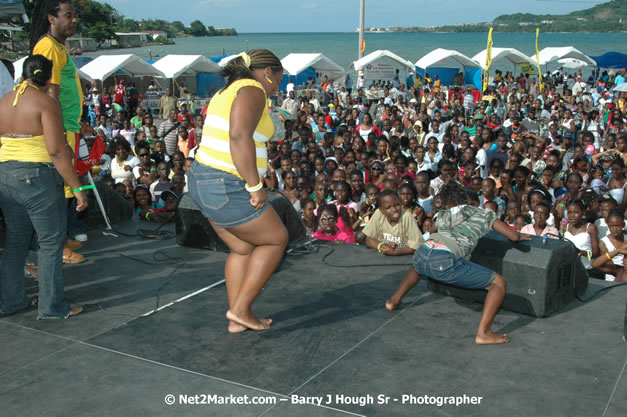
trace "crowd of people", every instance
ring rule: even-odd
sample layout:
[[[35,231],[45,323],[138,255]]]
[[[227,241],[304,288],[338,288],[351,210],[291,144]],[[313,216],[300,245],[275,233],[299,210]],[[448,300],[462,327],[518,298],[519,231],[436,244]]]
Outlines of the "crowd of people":
[[[623,280],[623,255],[626,250],[622,229],[611,232],[608,225],[624,220],[627,201],[624,176],[627,98],[611,88],[624,82],[625,71],[596,73],[583,82],[581,74],[568,74],[558,71],[546,78],[541,90],[535,78],[498,72],[483,95],[473,88],[439,87],[437,92],[429,89],[426,79],[418,89],[410,75],[406,88],[385,88],[382,99],[368,101],[363,89],[349,95],[345,88],[333,88],[330,101],[321,103],[310,89],[300,98],[293,89],[281,104],[294,115],[285,125],[285,136],[281,142],[268,144],[269,163],[265,183],[268,188],[278,190],[300,210],[311,235],[320,239],[363,243],[388,255],[412,254],[422,239],[435,232],[434,218],[443,207],[438,194],[444,184],[454,181],[464,186],[469,196],[469,204],[489,209],[512,228],[527,234],[570,240],[579,249],[582,260],[592,275],[610,280]],[[389,189],[398,196],[402,208],[400,219],[392,221]],[[336,206],[335,227],[329,225],[329,204]]]
[[[369,89],[361,73],[354,88],[350,77],[342,87],[323,76],[299,91],[290,81],[284,94],[277,94],[284,73],[280,62],[269,50],[252,50],[233,59],[222,72],[227,83],[203,109],[189,109],[166,89],[157,116],[145,111],[135,85],[116,82],[112,95],[101,96],[96,85],[87,86],[84,97],[71,59],[63,59],[64,39],[76,31],[76,14],[69,0],[40,0],[38,6],[41,17],[32,40],[34,54],[25,62],[23,83],[0,101],[6,115],[0,121],[3,132],[0,169],[27,173],[18,178],[6,174],[6,190],[22,181],[29,186],[44,167],[57,171],[46,177],[57,182],[44,191],[59,191],[58,198],[47,198],[56,208],[41,219],[29,201],[16,201],[16,194],[0,190],[0,201],[9,229],[14,228],[21,241],[8,241],[4,252],[16,251],[10,262],[3,258],[0,277],[7,289],[0,296],[0,313],[15,312],[31,303],[13,273],[25,260],[30,235],[36,232],[41,262],[39,318],[68,317],[81,311],[63,301],[61,262],[81,262],[73,253],[65,221],[46,229],[50,213],[68,214],[69,224],[86,208],[85,190],[70,167],[70,149],[77,150],[79,132],[89,142],[98,135],[107,148],[91,175],[115,189],[132,204],[139,219],[163,224],[173,220],[180,195],[187,191],[231,250],[226,266],[229,332],[269,329],[272,320],[254,316],[250,305],[275,270],[287,243],[287,232],[267,200],[266,191],[280,193],[295,206],[311,238],[348,244],[362,244],[385,256],[413,256],[413,265],[385,305],[392,311],[422,275],[470,288],[489,290],[476,337],[476,343],[505,343],[508,336],[491,333],[490,326],[506,292],[506,278],[468,261],[475,244],[491,229],[514,241],[527,240],[533,235],[571,241],[592,278],[626,282],[624,258],[627,199],[625,170],[627,94],[612,90],[625,82],[625,71],[594,73],[589,77],[556,71],[538,82],[536,78],[497,71],[484,92],[464,86],[461,74],[447,87],[435,76],[372,82]],[[269,99],[291,116],[281,123],[267,110]],[[56,114],[43,98],[46,94],[61,103],[61,114]],[[29,155],[12,145],[25,138],[32,151]],[[47,132],[63,123],[66,137]],[[15,125],[15,120],[36,120],[26,129]],[[67,202],[62,202],[61,177],[65,180]],[[18,101],[43,103],[38,107],[18,105]]]

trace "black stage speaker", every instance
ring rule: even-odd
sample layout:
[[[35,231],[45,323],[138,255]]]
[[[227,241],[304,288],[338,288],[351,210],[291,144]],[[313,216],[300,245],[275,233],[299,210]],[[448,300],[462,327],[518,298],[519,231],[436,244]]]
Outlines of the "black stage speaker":
[[[504,276],[507,282],[507,293],[503,305],[504,309],[536,317],[546,317],[556,312],[572,301],[577,294],[582,294],[588,287],[588,276],[579,258],[577,249],[568,241],[548,239],[545,243],[541,237],[532,236],[532,240],[516,243],[510,241],[498,233],[492,231],[480,240],[471,257],[471,261],[488,268]],[[435,292],[477,302],[483,303],[487,292],[483,289],[475,290],[456,287],[433,280],[429,280],[429,289]]]
[[[134,213],[133,205],[118,193],[102,181],[94,183],[101,198],[103,205],[111,224],[115,224],[132,217]],[[100,211],[94,192],[87,192],[88,199],[87,222],[89,228],[99,228],[107,225]]]
[[[176,222],[176,240],[178,245],[224,252],[229,252],[228,248],[218,236],[207,219],[199,209],[188,193],[185,193],[181,198],[178,204],[175,218]],[[289,242],[292,243],[306,238],[306,231],[298,213],[287,199],[279,194],[268,193],[268,200],[277,213],[288,230]]]

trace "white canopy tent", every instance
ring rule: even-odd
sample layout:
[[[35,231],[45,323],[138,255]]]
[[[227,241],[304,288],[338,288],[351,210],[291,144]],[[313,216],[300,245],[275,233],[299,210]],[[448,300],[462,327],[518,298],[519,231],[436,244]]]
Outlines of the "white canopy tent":
[[[164,73],[137,56],[132,54],[124,55],[102,55],[80,68],[82,71],[93,79],[98,80],[102,82],[108,78],[119,70],[132,77],[142,77],[146,76],[153,77],[166,78]]]
[[[463,54],[454,50],[450,50],[441,48],[437,48],[419,59],[415,64],[416,67],[426,70],[429,67],[482,67],[479,63]]]
[[[15,71],[15,82],[19,82],[21,80],[23,68],[23,64],[27,57],[23,57],[13,63]],[[78,74],[80,78],[89,82],[93,81],[92,80],[92,77],[85,73],[80,69],[77,67],[76,69]]]
[[[536,65],[536,61],[532,59],[516,49],[512,48],[492,48],[492,62],[500,60],[507,60],[515,66],[519,66],[522,64]],[[471,58],[483,67],[484,67],[486,58],[487,50],[483,50]]]
[[[221,70],[220,66],[202,55],[182,55],[170,54],[160,59],[151,65],[164,74],[165,78],[174,79],[182,75],[194,75],[199,72],[204,72],[215,73]]]
[[[321,73],[323,77],[326,76],[335,83],[343,86],[345,82],[346,72],[343,68],[321,53],[291,53],[281,60],[281,62],[285,73],[290,76],[296,76],[311,67],[317,72]]]
[[[392,79],[395,75],[395,70],[399,67],[404,69],[405,73],[414,71],[415,67],[413,63],[387,50],[377,50],[367,55],[352,63],[352,67],[357,71],[364,70],[364,75],[366,79]]]
[[[443,85],[450,85],[454,77],[453,73],[459,71],[464,75],[464,84],[473,84],[480,89],[481,68],[480,64],[467,56],[457,51],[440,48],[437,48],[421,58],[415,63],[416,69],[416,73],[425,78],[428,68],[439,68],[430,76],[438,75]]]
[[[220,68],[222,68],[226,66],[231,60],[238,56],[238,55],[233,54],[235,55],[231,55],[227,56],[220,60],[218,64]]]
[[[557,61],[558,64],[562,67],[569,69],[579,69],[585,67],[590,66],[588,63],[582,60],[573,58],[562,58]]]
[[[542,49],[539,54],[540,65],[544,65],[552,63],[559,64],[557,61],[564,58],[572,58],[580,60],[591,66],[596,66],[596,62],[592,59],[575,48],[571,46],[567,47],[550,47]],[[536,57],[533,55],[529,57],[535,61]]]

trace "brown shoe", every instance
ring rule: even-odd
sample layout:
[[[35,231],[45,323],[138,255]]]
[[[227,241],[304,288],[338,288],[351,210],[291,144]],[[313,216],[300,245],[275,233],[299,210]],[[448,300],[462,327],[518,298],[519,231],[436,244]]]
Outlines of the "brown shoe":
[[[68,248],[63,249],[63,263],[66,264],[78,264],[86,261],[85,257],[75,252]]]
[[[65,247],[73,251],[81,247],[82,247],[82,243],[80,241],[69,239],[71,238],[67,238],[66,245]]]

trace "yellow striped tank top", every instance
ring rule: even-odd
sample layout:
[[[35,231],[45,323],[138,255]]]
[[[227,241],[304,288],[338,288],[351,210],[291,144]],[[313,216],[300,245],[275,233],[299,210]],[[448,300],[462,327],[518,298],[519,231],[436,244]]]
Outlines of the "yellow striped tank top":
[[[265,95],[265,91],[260,83],[252,79],[242,79],[232,83],[228,88],[215,95],[210,102],[208,108],[200,145],[195,155],[196,160],[203,165],[228,172],[243,179],[237,171],[231,156],[229,142],[230,113],[232,104],[239,90],[244,87],[253,86],[261,89]],[[274,126],[267,108],[263,113],[253,135],[254,142],[256,149],[256,165],[260,176],[265,175],[267,168],[267,152],[266,143],[272,136],[274,132]]]

